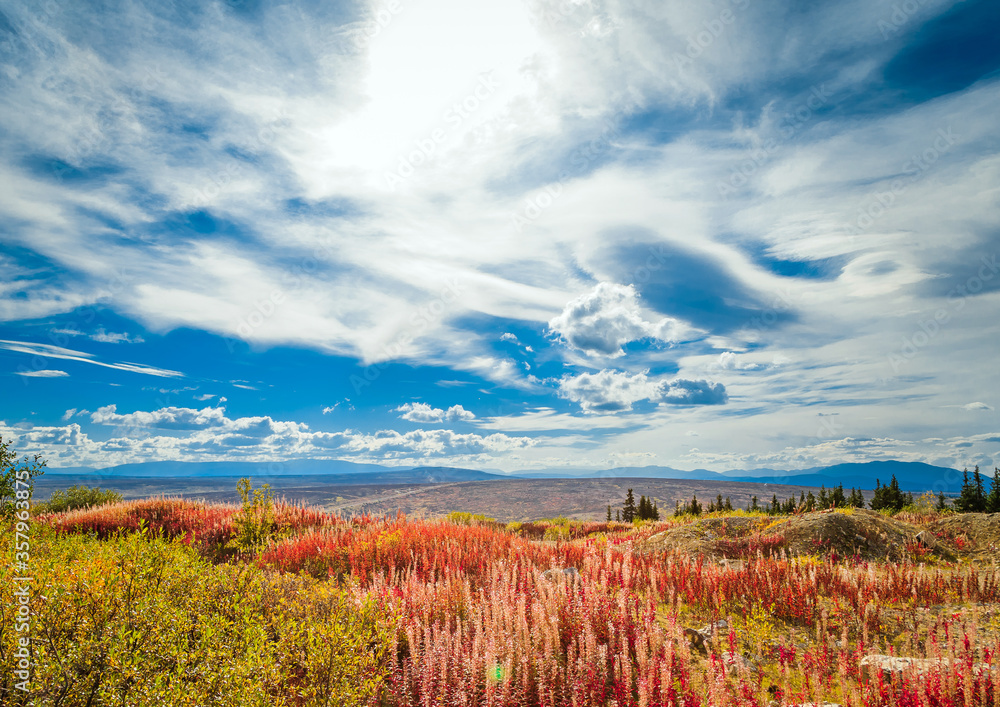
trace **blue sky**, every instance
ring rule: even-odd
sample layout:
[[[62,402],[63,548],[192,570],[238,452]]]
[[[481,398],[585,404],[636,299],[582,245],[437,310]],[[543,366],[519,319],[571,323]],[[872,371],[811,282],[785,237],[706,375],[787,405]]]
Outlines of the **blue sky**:
[[[0,1],[0,436],[60,467],[162,460],[271,460],[326,457],[397,465],[442,464],[505,470],[663,465],[685,468],[801,468],[840,462],[899,458],[955,466],[1000,464],[997,345],[1000,319],[1000,47],[995,40],[1000,8],[995,2],[667,2],[580,0],[485,3],[432,0],[361,3],[73,3]]]

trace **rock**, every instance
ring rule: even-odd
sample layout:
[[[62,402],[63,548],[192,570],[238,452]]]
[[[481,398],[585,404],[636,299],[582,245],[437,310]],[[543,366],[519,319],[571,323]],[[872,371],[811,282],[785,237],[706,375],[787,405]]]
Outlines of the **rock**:
[[[874,680],[880,671],[885,679],[890,680],[897,679],[902,676],[903,672],[911,669],[918,674],[923,674],[931,671],[937,666],[947,669],[947,663],[931,659],[893,656],[877,654],[873,654],[864,657],[860,662],[860,672],[862,680]]]
[[[557,581],[560,577],[564,578],[568,581],[573,582],[580,579],[580,572],[574,567],[569,567],[565,568],[556,568],[547,570],[541,574],[543,578],[551,582]]]
[[[935,550],[938,544],[936,539],[932,534],[925,530],[923,530],[915,535],[915,541],[921,546],[931,550]]]
[[[891,680],[900,677],[905,670],[911,669],[918,674],[926,674],[935,670],[948,671],[951,667],[951,661],[947,659],[928,659],[872,654],[861,659],[860,668],[862,680],[876,679],[877,671],[881,670],[884,678]],[[996,670],[1000,664],[978,663],[973,666],[973,670],[976,674],[986,671]]]
[[[741,668],[746,669],[750,669],[754,667],[751,662],[742,655],[734,651],[730,650],[720,654],[720,657],[729,675],[734,675],[738,673]]]
[[[696,630],[688,628],[684,629],[683,633],[689,640],[690,646],[702,654],[707,655],[711,650],[712,641],[715,636],[722,631],[728,629],[728,624],[726,620],[720,620]]]

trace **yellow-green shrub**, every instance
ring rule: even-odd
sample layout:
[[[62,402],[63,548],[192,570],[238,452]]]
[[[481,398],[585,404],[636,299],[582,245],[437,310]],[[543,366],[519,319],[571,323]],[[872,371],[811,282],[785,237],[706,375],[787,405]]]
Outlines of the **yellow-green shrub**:
[[[28,695],[13,690],[12,682],[0,683],[0,704],[118,705],[363,705],[379,689],[391,622],[371,603],[359,605],[332,585],[303,577],[268,573],[253,565],[211,565],[185,545],[140,533],[99,541],[85,536],[59,535],[37,525],[32,531],[32,689]],[[7,561],[0,570],[0,670],[9,677],[14,664],[12,575]],[[6,531],[1,538],[8,548],[13,539]]]

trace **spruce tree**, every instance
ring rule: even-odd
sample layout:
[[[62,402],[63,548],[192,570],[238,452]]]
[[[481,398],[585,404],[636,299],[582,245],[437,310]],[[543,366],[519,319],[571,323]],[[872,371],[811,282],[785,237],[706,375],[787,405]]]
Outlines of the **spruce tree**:
[[[611,506],[612,505],[608,504],[607,508],[606,521],[610,523],[612,519]]]
[[[632,488],[628,489],[626,499],[622,511],[622,518],[624,522],[632,523],[635,519],[637,510]]]
[[[652,508],[651,516],[651,520],[658,521],[660,520],[660,516],[658,510],[657,505],[655,501],[653,501]]]
[[[991,486],[991,490],[987,499],[986,508],[986,512],[991,513],[1000,513],[1000,468],[995,467],[995,470]]]
[[[947,510],[948,506],[945,496],[943,491],[939,491],[936,505],[935,510],[939,511],[939,512]]]
[[[814,510],[816,501],[815,497],[811,491],[809,491],[805,501],[805,511],[809,512]]]
[[[829,503],[828,495],[824,485],[821,485],[821,487],[818,498],[818,505],[820,509],[825,509],[828,507]]]
[[[975,512],[985,512],[987,503],[987,496],[985,492],[983,478],[977,465],[974,471],[974,508]]]
[[[697,499],[696,494],[693,494],[691,503],[690,507],[691,509],[691,513],[696,516],[700,515],[702,511],[702,507]]]
[[[728,512],[729,512],[733,511],[733,507],[731,502],[730,497],[727,496],[725,500],[724,510]]]
[[[953,504],[956,510],[963,513],[975,512],[977,509],[976,486],[970,482],[967,468],[963,470],[963,482],[960,494]]]

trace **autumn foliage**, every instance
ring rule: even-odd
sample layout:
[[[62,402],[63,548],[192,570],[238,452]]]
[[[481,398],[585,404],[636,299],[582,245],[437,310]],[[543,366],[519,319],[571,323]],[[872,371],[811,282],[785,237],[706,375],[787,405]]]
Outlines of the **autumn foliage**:
[[[506,527],[496,523],[362,517],[346,520],[298,505],[275,505],[273,538],[254,554],[227,552],[239,507],[160,498],[41,517],[51,531],[53,552],[65,542],[120,543],[135,535],[190,553],[189,566],[226,568],[249,589],[295,580],[297,589],[266,590],[264,597],[284,597],[281,611],[253,596],[265,646],[272,656],[310,655],[310,621],[319,621],[317,593],[327,592],[338,607],[363,607],[373,639],[387,641],[378,663],[365,665],[365,685],[349,698],[381,706],[482,705],[540,707],[632,707],[797,704],[828,701],[846,705],[994,705],[1000,698],[1000,622],[994,609],[1000,598],[1000,571],[970,564],[876,564],[829,556],[787,557],[776,537],[760,535],[734,539],[723,554],[740,559],[725,564],[699,557],[645,551],[640,541],[668,523],[634,529],[621,523],[577,524],[565,521]],[[253,688],[276,704],[341,704],[342,682],[321,683],[322,656],[263,672],[268,682]],[[908,670],[897,675],[863,674],[860,661],[871,653],[895,653],[936,660],[934,670]],[[729,627],[705,654],[693,649],[683,629],[723,619]],[[63,594],[49,592],[39,606],[82,590],[77,580],[56,578]],[[267,627],[290,621],[299,633],[282,633],[284,643],[268,643]],[[184,594],[192,621],[219,609]],[[245,669],[239,679],[253,683],[253,670]],[[357,665],[347,654],[336,664]],[[296,601],[314,608],[295,612]],[[349,619],[340,608],[339,625]]]

